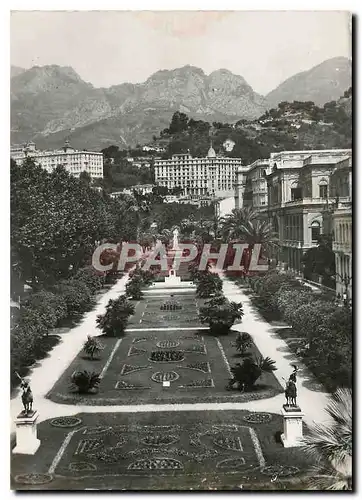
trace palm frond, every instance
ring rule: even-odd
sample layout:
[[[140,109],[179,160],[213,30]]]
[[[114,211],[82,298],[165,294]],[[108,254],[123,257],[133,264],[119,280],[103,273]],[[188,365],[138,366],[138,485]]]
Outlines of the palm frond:
[[[317,469],[314,469],[313,474],[323,487],[322,489],[351,489],[352,477],[352,390],[343,388],[336,391],[331,397],[326,409],[326,413],[331,417],[331,421],[326,424],[315,424],[308,429],[308,433],[303,440],[302,450],[314,459],[317,465]]]
[[[275,367],[275,363],[277,363],[269,357],[265,357],[261,356],[256,360],[256,365],[263,371],[267,372],[274,371],[278,368]]]
[[[324,491],[328,490],[341,491],[352,490],[352,476],[347,474],[342,473],[337,471],[333,468],[329,466],[319,467],[321,466],[315,466],[310,468],[309,475],[309,485],[310,485],[308,489]]]

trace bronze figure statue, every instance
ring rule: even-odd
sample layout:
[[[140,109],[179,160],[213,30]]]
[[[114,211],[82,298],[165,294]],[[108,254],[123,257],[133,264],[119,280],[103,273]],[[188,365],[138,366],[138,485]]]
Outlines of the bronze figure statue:
[[[286,400],[286,406],[291,406],[296,407],[297,405],[297,396],[296,379],[296,375],[298,371],[298,367],[296,365],[292,365],[294,369],[290,376],[288,381],[286,384],[285,394]]]
[[[21,397],[24,408],[23,412],[27,415],[33,412],[33,395],[30,387],[30,383],[24,379],[16,372],[16,374],[20,380],[21,382],[20,387],[23,391]]]

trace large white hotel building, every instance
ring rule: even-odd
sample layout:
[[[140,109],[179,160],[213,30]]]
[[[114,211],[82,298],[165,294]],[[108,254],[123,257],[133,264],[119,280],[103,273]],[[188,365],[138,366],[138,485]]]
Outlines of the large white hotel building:
[[[222,156],[217,156],[211,145],[206,158],[194,158],[190,153],[182,154],[175,154],[169,159],[155,159],[154,166],[156,184],[172,189],[176,187],[182,188],[184,195],[193,198],[208,195],[222,198],[226,197],[233,196],[237,168],[242,165],[242,159]]]
[[[67,140],[64,147],[58,150],[50,151],[43,151],[37,150],[34,143],[30,143],[18,146],[12,146],[10,152],[11,158],[20,166],[27,157],[31,158],[38,164],[49,172],[51,172],[59,165],[64,166],[67,171],[78,178],[82,172],[87,172],[93,178],[103,178],[103,153],[98,152],[78,151],[71,147]]]

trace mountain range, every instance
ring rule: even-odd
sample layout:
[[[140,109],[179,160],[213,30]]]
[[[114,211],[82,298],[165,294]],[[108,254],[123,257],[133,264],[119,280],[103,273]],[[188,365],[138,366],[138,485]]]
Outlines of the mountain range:
[[[181,111],[196,119],[231,123],[242,119],[253,120],[282,101],[313,101],[319,105],[339,98],[351,85],[351,62],[348,58],[338,57],[326,61],[310,70],[294,75],[265,96],[256,93],[243,77],[235,74],[226,69],[220,69],[207,76],[201,68],[186,66],[172,70],[160,70],[150,76],[145,82],[137,84],[124,83],[106,88],[96,88],[91,84],[83,81],[73,68],[51,65],[26,69],[12,66],[11,71],[11,143],[18,143],[33,140],[40,149],[61,147],[66,139],[70,140],[73,146],[80,149],[98,150],[114,144],[122,148],[148,142],[163,129],[167,127],[174,112]]]

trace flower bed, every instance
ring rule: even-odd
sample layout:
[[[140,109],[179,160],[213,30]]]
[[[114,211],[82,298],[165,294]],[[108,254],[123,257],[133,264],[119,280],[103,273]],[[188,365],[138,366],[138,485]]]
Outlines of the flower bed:
[[[214,384],[213,379],[207,379],[203,380],[194,380],[187,384],[182,387],[193,388],[209,388],[214,387]]]
[[[170,350],[168,351],[152,351],[150,355],[149,360],[153,362],[178,362],[184,360],[184,352],[179,350]]]
[[[180,368],[186,368],[192,370],[200,371],[204,373],[210,373],[211,371],[210,366],[208,362],[194,362],[196,363],[192,363],[185,365],[187,366],[180,366]]]
[[[164,381],[172,382],[176,381],[179,377],[179,373],[172,371],[168,371],[170,372],[158,372],[154,373],[151,377],[152,380],[156,382],[161,383],[166,382]]]
[[[179,346],[180,344],[180,342],[176,340],[163,340],[165,341],[160,341],[156,343],[156,346],[160,348],[174,348]]]
[[[268,413],[252,413],[243,417],[246,422],[255,424],[256,423],[266,423],[271,421],[272,417],[272,415]]]
[[[159,434],[150,434],[141,439],[142,443],[149,446],[166,446],[166,447],[178,441],[179,440],[179,436],[175,435]]]
[[[148,365],[144,365],[140,366],[136,365],[132,365],[124,364],[121,371],[121,375],[126,375],[137,371],[144,370],[150,368],[150,366]]]
[[[67,428],[70,427],[75,427],[81,423],[82,422],[80,418],[74,417],[57,417],[59,418],[52,419],[50,423],[52,426],[57,427]]]

